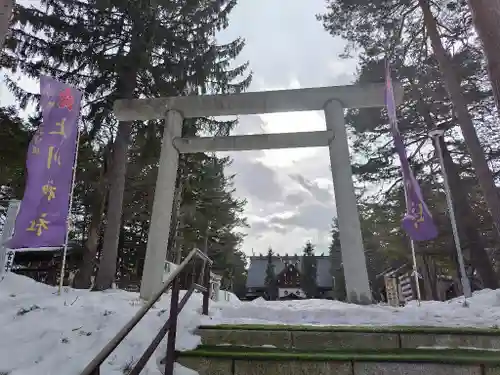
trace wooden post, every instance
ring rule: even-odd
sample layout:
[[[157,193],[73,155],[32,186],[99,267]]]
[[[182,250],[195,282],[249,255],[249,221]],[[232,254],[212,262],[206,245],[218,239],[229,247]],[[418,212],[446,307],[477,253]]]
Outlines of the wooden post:
[[[172,287],[172,291],[170,309],[169,327],[167,341],[167,350],[166,355],[165,370],[164,375],[173,375],[174,370],[175,356],[175,349],[176,337],[177,323],[179,311],[179,301],[180,281],[179,277],[176,277],[173,282]]]
[[[211,285],[210,284],[211,272],[211,268],[209,264],[207,262],[204,274],[204,286],[207,290],[203,292],[203,297],[202,314],[204,315],[208,315],[209,306],[210,292]]]

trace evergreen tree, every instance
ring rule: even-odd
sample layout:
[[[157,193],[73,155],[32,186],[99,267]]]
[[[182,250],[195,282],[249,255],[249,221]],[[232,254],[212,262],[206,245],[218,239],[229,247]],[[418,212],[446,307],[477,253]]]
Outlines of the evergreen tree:
[[[482,43],[486,58],[491,85],[496,104],[498,114],[500,115],[500,52],[498,46],[498,40],[500,40],[500,32],[498,25],[500,22],[500,0],[477,0],[473,1],[469,0],[468,3],[472,13],[475,27]],[[465,2],[463,0],[457,3],[453,2],[447,4],[448,8],[454,10],[459,6],[463,6]]]
[[[268,250],[266,271],[265,284],[267,291],[268,296],[270,300],[276,300],[278,296],[277,277],[275,271],[275,267],[273,263],[274,253],[271,247]]]
[[[183,220],[183,226],[180,231],[184,257],[194,247],[204,249],[207,244],[207,253],[214,262],[213,271],[221,275],[225,286],[229,283],[228,278],[232,277],[232,282],[240,291],[246,282],[245,256],[239,249],[244,236],[237,230],[247,225],[241,215],[246,201],[233,198],[233,175],[227,176],[223,171],[230,162],[229,158],[220,158],[203,154],[192,154],[186,159],[185,190],[182,199],[186,214]],[[157,159],[143,151],[142,143],[148,143],[147,139],[140,141],[136,139],[131,148],[131,163],[129,168],[127,188],[125,199],[124,221],[125,243],[120,248],[120,278],[128,274],[137,285],[142,276],[142,267],[145,256],[149,226],[149,220],[156,177],[156,169],[151,167]]]
[[[429,0],[419,0],[419,5],[422,10],[424,23],[428,33],[428,37],[431,44],[442,75],[445,88],[453,104],[453,111],[464,138],[471,157],[471,161],[484,194],[484,198],[496,227],[497,231],[500,236],[500,196],[497,189],[492,172],[485,157],[483,149],[474,126],[474,120],[468,109],[468,100],[462,91],[461,82],[453,65],[453,61],[450,52],[445,49],[439,28],[438,21],[435,17]]]
[[[331,233],[332,237],[331,243],[329,247],[329,252],[331,264],[330,272],[334,283],[334,298],[340,301],[345,301],[347,297],[342,259],[340,239],[340,235],[338,227],[338,220],[335,218],[333,222]]]
[[[308,298],[315,298],[317,295],[317,261],[314,252],[314,246],[309,240],[305,246],[303,250],[301,280],[301,286],[305,293]]]
[[[361,47],[360,82],[382,81],[384,76],[384,59],[389,56],[393,63],[393,67],[407,94],[404,103],[400,106],[399,127],[405,138],[410,155],[409,160],[421,184],[442,191],[442,183],[433,173],[439,166],[433,153],[424,151],[430,142],[427,136],[428,131],[438,126],[451,130],[456,123],[447,80],[442,77],[442,65],[437,56],[425,43],[427,35],[423,31],[421,2],[412,1],[402,6],[392,1],[386,1],[378,8],[366,7],[359,3],[341,1],[331,4],[329,13],[323,16],[324,25],[332,34],[345,36],[353,46]],[[456,12],[442,11],[436,14],[440,25],[453,28],[456,32],[441,34],[444,45],[453,45],[453,54],[448,53],[456,76],[460,76],[462,89],[472,116],[482,127],[477,127],[482,143],[494,148],[498,141],[491,128],[497,126],[491,110],[493,102],[490,90],[483,84],[487,76],[480,51],[468,37],[471,31],[468,9],[460,8]],[[478,228],[479,221],[474,215],[472,207],[483,205],[484,201],[466,203],[471,180],[478,181],[471,167],[472,161],[462,140],[450,130],[451,142],[443,148],[446,153],[448,149],[456,156],[447,159],[446,171],[452,183],[452,196],[456,204],[457,220],[463,243],[467,246],[466,261],[479,272],[484,284],[494,288],[499,285],[486,250],[490,240],[482,238],[481,233],[490,232],[491,219]],[[353,126],[356,136],[355,149],[365,156],[354,168],[356,176],[365,183],[387,181],[391,190],[400,188],[400,170],[393,162],[394,150],[387,129],[387,118],[381,116],[378,109],[350,111],[348,123]],[[440,248],[450,252],[437,255],[456,259],[449,221],[443,221],[439,229],[440,239],[420,244],[421,251],[432,251],[436,255],[437,242],[444,236],[450,236],[445,240],[452,245]],[[382,192],[376,198],[387,203],[388,197],[404,200],[403,194],[394,194],[390,191]],[[487,155],[493,165],[498,156],[488,151]],[[409,253],[409,244],[403,242],[400,249]],[[430,206],[435,216],[440,212]],[[440,203],[440,207],[446,212],[446,206]],[[433,190],[427,190],[426,200],[430,194]],[[395,24],[401,25],[396,32]],[[343,17],[337,17],[340,11]],[[372,120],[380,117],[380,121]]]
[[[22,198],[25,181],[25,163],[28,146],[33,134],[28,125],[22,119],[18,117],[13,107],[0,108],[0,200],[5,201],[11,199],[20,199]]]
[[[217,45],[214,36],[216,31],[227,26],[228,15],[236,1],[208,1],[204,2],[158,1],[121,2],[117,0],[80,2],[65,0],[43,0],[39,8],[17,5],[12,36],[7,39],[4,67],[37,78],[42,74],[50,74],[85,91],[85,108],[83,114],[87,142],[98,141],[107,145],[109,137],[113,140],[110,164],[103,179],[106,183],[103,189],[94,188],[102,193],[100,199],[95,198],[94,207],[99,207],[109,187],[108,200],[104,206],[107,212],[105,220],[100,209],[93,211],[97,218],[92,222],[105,224],[102,255],[97,282],[98,289],[108,288],[115,277],[120,232],[124,228],[122,207],[129,145],[144,124],[125,122],[117,124],[112,114],[113,101],[120,98],[153,97],[185,94],[188,86],[192,94],[238,92],[249,85],[250,76],[244,76],[248,64],[233,67],[231,63],[244,46],[240,38],[225,45]],[[194,135],[200,130],[222,134],[227,133],[234,123],[199,119],[185,122],[185,134]],[[23,91],[14,80],[7,80],[8,86],[23,106],[37,96]],[[145,124],[151,135],[161,133],[164,121],[152,121]],[[156,173],[155,162],[143,167]],[[92,241],[94,254],[101,242]],[[156,153],[160,148],[151,147]]]

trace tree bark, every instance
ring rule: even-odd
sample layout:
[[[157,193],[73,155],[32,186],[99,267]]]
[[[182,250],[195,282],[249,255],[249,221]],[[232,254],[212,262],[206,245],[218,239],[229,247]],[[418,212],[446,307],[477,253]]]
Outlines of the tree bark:
[[[0,0],[0,50],[2,50],[8,31],[12,14],[15,4],[15,0]]]
[[[438,300],[437,285],[437,278],[435,266],[431,256],[421,253],[417,255],[419,262],[421,265],[420,269],[423,278],[424,292],[424,300]]]
[[[110,187],[108,201],[108,208],[106,217],[107,221],[104,236],[102,254],[96,279],[95,290],[103,290],[111,288],[115,277],[117,265],[118,247],[122,217],[123,209],[123,203],[126,175],[127,160],[129,140],[131,131],[131,122],[120,122],[113,149],[112,167],[110,173]]]
[[[470,207],[469,199],[460,177],[458,169],[449,152],[446,144],[443,138],[439,138],[440,146],[442,151],[445,171],[449,179],[450,191],[453,198],[453,204],[456,215],[458,229],[465,241],[463,241],[463,248],[467,251],[470,263],[478,272],[483,282],[485,288],[498,289],[498,281],[480,234],[477,229],[477,219]]]
[[[169,237],[167,243],[168,248],[167,255],[167,260],[176,263],[177,255],[176,251],[180,250],[175,247],[175,243],[181,236],[178,231],[183,229],[179,227],[179,222],[181,214],[184,210],[183,209],[183,189],[185,188],[184,177],[186,159],[185,156],[181,158],[180,157],[176,180],[176,185],[174,193],[174,200],[172,206],[172,210],[170,226],[169,231]]]
[[[91,288],[91,280],[94,270],[102,225],[102,218],[106,206],[107,196],[107,174],[109,170],[109,166],[111,162],[110,157],[110,150],[111,144],[109,143],[104,152],[104,161],[100,172],[99,179],[92,203],[91,222],[88,231],[88,236],[85,244],[84,253],[81,266],[75,278],[75,288],[86,289]]]
[[[471,156],[472,164],[475,170],[489,210],[497,231],[500,236],[500,201],[496,186],[474,127],[472,119],[468,111],[467,102],[462,92],[459,80],[453,67],[451,58],[443,46],[438,30],[436,21],[430,8],[428,0],[418,0],[420,6],[423,12],[424,22],[443,78],[445,87],[452,102],[455,116],[456,116],[469,151]]]
[[[488,71],[498,112],[500,117],[500,0],[468,0],[469,6],[471,10],[473,20],[475,27],[483,46],[487,62]]]
[[[117,133],[113,147],[112,161],[110,173],[110,184],[106,225],[103,242],[103,249],[95,284],[95,290],[103,290],[111,288],[115,278],[117,266],[118,248],[121,228],[123,209],[123,201],[125,186],[128,154],[128,150],[132,127],[133,122],[127,121],[119,122]],[[145,51],[141,51],[141,42],[138,35],[133,38],[130,52],[125,58],[129,60],[129,70],[123,75],[118,83],[118,98],[133,99],[137,83],[137,62],[133,59]]]
[[[100,191],[95,193],[95,198],[92,210],[91,222],[89,228],[88,237],[85,243],[84,253],[81,266],[75,278],[75,288],[83,289],[87,289],[91,287],[91,280],[96,260],[97,249],[99,242],[102,219],[106,201],[106,191]]]

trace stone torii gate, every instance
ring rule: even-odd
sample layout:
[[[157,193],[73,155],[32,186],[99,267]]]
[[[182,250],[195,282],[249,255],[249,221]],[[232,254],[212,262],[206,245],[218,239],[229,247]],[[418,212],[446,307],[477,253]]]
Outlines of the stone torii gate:
[[[142,298],[148,300],[161,287],[168,240],[179,154],[213,151],[233,151],[325,146],[329,148],[330,159],[338,218],[342,256],[348,301],[356,303],[370,303],[372,299],[369,284],[358,210],[353,183],[348,142],[344,119],[344,108],[381,107],[385,105],[384,84],[368,84],[260,92],[253,92],[225,95],[184,96],[148,99],[119,100],[114,103],[114,112],[119,121],[166,119],[152,213],[140,292]],[[183,119],[197,117],[242,115],[314,110],[324,110],[327,131],[218,137],[203,137],[181,138]],[[396,103],[402,100],[401,85],[395,85]]]

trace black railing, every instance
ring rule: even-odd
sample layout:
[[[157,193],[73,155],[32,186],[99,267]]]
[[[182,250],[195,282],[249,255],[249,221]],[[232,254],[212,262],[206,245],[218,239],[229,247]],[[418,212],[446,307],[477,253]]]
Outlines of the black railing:
[[[169,274],[161,290],[156,293],[151,300],[146,303],[123,328],[119,331],[85,368],[80,375],[100,375],[100,366],[140,321],[167,290],[171,287],[171,300],[169,316],[168,320],[162,327],[151,343],[140,358],[134,365],[127,375],[139,375],[168,331],[167,348],[165,361],[165,375],[172,375],[175,361],[175,344],[178,316],[182,309],[186,304],[195,290],[201,291],[203,295],[202,314],[208,315],[208,307],[210,295],[210,272],[213,261],[205,254],[197,249],[193,249],[178,267]],[[197,283],[193,283],[180,302],[179,300],[180,284],[179,275],[194,257],[202,258],[203,264],[199,278],[203,285]]]

